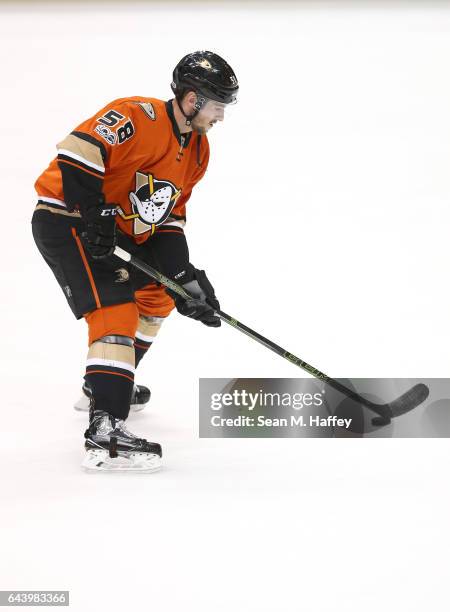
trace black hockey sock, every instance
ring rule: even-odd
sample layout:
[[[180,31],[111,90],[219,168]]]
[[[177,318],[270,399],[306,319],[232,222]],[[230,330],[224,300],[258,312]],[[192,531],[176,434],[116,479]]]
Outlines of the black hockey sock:
[[[163,323],[164,319],[163,317],[153,317],[140,315],[138,327],[134,344],[135,352],[135,365],[137,366],[152,344]]]
[[[132,339],[124,336],[106,336],[90,345],[86,367],[85,381],[90,385],[95,409],[104,411],[119,419],[125,420],[128,416],[134,383],[135,357]]]
[[[136,367],[137,367],[141,360],[147,352],[150,347],[151,347],[152,343],[151,341],[147,343],[139,339],[136,339],[134,343],[135,353],[135,361]]]
[[[95,410],[102,410],[112,415],[117,419],[125,420],[128,416],[130,408],[131,397],[134,384],[134,377],[127,374],[119,373],[118,369],[114,368],[114,372],[99,371],[89,367],[86,371],[85,379],[89,384],[92,390],[92,395]]]

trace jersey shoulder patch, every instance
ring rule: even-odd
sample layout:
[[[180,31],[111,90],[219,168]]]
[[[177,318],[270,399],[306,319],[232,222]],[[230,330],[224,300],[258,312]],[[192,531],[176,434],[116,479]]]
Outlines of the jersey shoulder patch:
[[[155,122],[156,119],[156,112],[154,107],[152,103],[148,102],[137,102],[137,104],[142,110],[148,118]]]

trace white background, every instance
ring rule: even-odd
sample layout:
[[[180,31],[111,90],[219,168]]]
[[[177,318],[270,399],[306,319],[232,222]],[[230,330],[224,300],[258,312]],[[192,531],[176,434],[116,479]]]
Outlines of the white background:
[[[165,470],[150,476],[85,475],[80,469],[86,417],[71,410],[79,393],[86,349],[86,325],[74,320],[63,295],[32,242],[30,220],[35,201],[33,182],[55,154],[55,144],[79,123],[113,98],[134,95],[169,98],[172,66],[187,52],[207,47],[223,55],[235,69],[241,84],[240,100],[228,122],[211,130],[211,167],[189,203],[187,232],[193,262],[208,271],[224,310],[331,375],[346,377],[448,377],[449,299],[450,3],[409,3],[203,4],[112,3],[70,6],[17,3],[0,7],[1,125],[2,380],[0,589],[70,589],[72,610],[245,611],[439,611],[448,609],[448,470],[448,440],[198,440],[197,391],[199,377],[289,377],[303,373],[229,327],[215,331],[173,315],[138,372],[137,381],[152,386],[152,403],[144,413],[130,417],[129,428],[164,445]]]

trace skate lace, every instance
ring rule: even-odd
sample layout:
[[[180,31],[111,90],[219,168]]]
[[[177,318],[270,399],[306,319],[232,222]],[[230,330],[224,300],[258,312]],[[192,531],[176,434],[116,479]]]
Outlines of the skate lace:
[[[122,433],[131,438],[137,440],[139,440],[138,436],[129,431],[125,425],[123,420],[117,420],[115,424],[115,429],[117,429]]]
[[[110,415],[106,414],[100,414],[93,417],[90,428],[92,429],[92,433],[107,435],[113,430],[113,426]]]
[[[90,433],[93,434],[110,436],[116,433],[133,440],[137,443],[141,443],[146,442],[144,438],[140,438],[128,430],[123,420],[117,419],[106,413],[101,413],[96,415],[95,416],[90,427]]]

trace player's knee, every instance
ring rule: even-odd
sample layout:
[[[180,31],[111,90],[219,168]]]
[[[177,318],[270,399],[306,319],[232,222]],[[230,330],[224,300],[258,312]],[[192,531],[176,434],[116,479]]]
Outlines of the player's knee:
[[[86,373],[89,373],[89,368],[94,368],[101,369],[107,367],[111,372],[109,373],[116,373],[117,368],[131,372],[134,376],[135,362],[135,357],[134,338],[127,336],[110,334],[101,337],[90,344],[88,353],[87,364],[88,368]]]
[[[135,292],[135,298],[138,309],[141,316],[145,316],[165,318],[171,313],[175,306],[173,299],[167,294],[164,287],[154,284],[150,284]]]
[[[97,309],[89,313],[85,316],[89,329],[89,345],[104,337],[111,336],[130,338],[134,339],[138,325],[139,315],[135,302],[130,303],[120,304]]]

